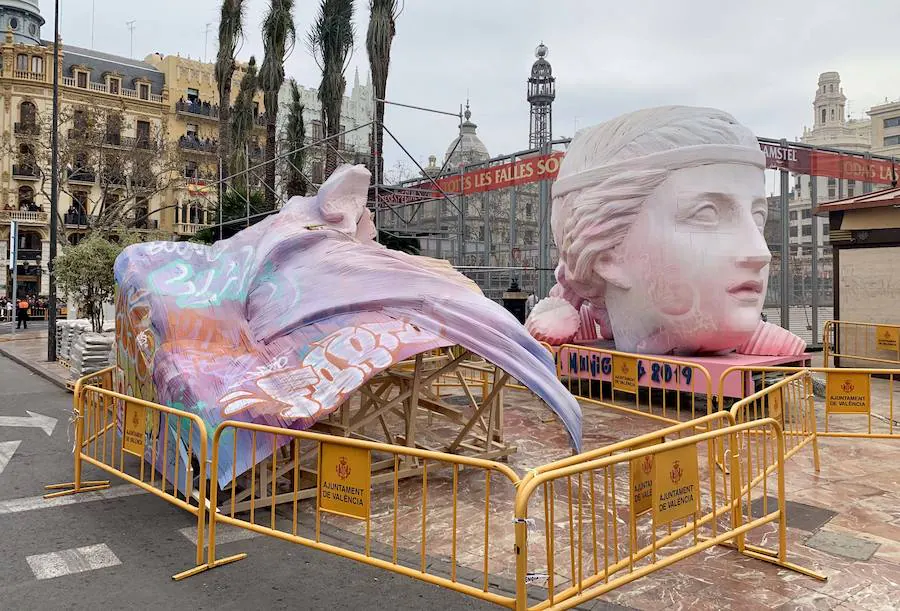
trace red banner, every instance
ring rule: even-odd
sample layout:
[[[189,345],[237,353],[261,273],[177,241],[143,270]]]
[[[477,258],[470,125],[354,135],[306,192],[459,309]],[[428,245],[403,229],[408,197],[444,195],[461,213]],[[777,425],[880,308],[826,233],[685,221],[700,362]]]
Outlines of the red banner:
[[[520,159],[509,163],[481,168],[460,175],[456,174],[436,178],[434,182],[448,195],[459,195],[461,191],[465,195],[483,192],[546,180],[553,180],[557,176],[564,153],[560,151],[545,155],[537,155]],[[432,198],[440,197],[440,191],[434,187],[434,183],[429,181],[407,186],[402,189],[393,189],[379,194],[379,201],[388,204],[428,199],[427,192],[430,188]]]
[[[891,184],[893,177],[892,163],[886,160],[870,159],[854,155],[844,155],[832,152],[766,143],[760,143],[761,150],[766,154],[766,168],[784,170],[795,173],[882,184]]]

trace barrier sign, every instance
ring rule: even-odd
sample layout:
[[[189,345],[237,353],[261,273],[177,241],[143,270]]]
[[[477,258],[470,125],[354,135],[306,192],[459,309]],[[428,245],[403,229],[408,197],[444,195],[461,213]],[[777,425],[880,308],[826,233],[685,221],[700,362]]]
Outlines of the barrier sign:
[[[371,455],[369,450],[329,443],[322,443],[320,449],[318,496],[319,500],[319,509],[336,514],[364,520],[369,519],[371,479]]]
[[[655,510],[655,524],[666,523],[695,514],[699,509],[700,496],[697,451],[695,444],[655,454],[652,490]]]
[[[123,448],[124,450],[142,457],[144,456],[147,417],[146,416],[146,410],[144,406],[126,403],[123,431]]]
[[[654,456],[650,454],[641,458],[630,460],[632,507],[632,520],[638,516],[652,509],[652,485]],[[639,445],[632,449],[640,449],[665,442],[663,437]]]
[[[844,373],[837,371],[828,371],[826,382],[826,413],[863,414],[868,414],[870,409],[870,378],[868,373]]]
[[[637,393],[638,389],[638,368],[637,359],[633,357],[613,356],[613,365],[612,382],[614,390],[630,393]]]
[[[768,402],[768,417],[775,419],[777,421],[784,427],[784,387],[781,387],[776,390],[770,392],[766,395]]]
[[[878,349],[896,351],[900,350],[900,329],[893,327],[877,325],[876,328],[876,344]]]

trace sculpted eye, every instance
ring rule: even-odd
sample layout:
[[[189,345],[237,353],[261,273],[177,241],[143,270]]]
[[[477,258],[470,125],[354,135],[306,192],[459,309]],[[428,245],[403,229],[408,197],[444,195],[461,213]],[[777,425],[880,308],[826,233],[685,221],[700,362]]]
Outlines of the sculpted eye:
[[[705,204],[695,209],[689,216],[689,221],[704,224],[716,224],[719,220],[719,214],[717,208],[711,204]]]
[[[767,210],[758,210],[753,213],[754,222],[761,231],[764,229],[767,219]]]

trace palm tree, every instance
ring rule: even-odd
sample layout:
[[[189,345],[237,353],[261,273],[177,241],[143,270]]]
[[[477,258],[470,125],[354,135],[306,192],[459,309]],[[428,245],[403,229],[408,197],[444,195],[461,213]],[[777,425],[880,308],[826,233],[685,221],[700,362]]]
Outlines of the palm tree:
[[[296,36],[296,32],[292,14],[294,0],[271,0],[271,5],[262,27],[264,57],[259,74],[259,83],[264,95],[264,102],[267,124],[267,132],[265,152],[265,170],[266,202],[274,206],[275,196],[275,187],[276,123],[278,111],[278,94],[284,82],[284,60],[293,48]]]
[[[322,121],[327,142],[325,148],[325,163],[323,179],[327,179],[337,166],[337,136],[340,132],[340,121],[341,109],[346,83],[344,76],[353,50],[354,32],[352,23],[353,9],[353,0],[322,0],[319,13],[308,36],[308,45],[322,72],[322,80],[317,94],[322,106]]]
[[[398,0],[369,0],[370,17],[367,34],[366,45],[376,100],[375,105],[375,122],[373,126],[374,135],[371,152],[375,170],[371,179],[384,183],[383,136],[384,102],[387,82],[389,69],[392,40],[396,32],[394,24],[402,11]]]
[[[306,158],[305,141],[305,126],[303,117],[304,107],[300,100],[300,93],[295,80],[291,78],[290,82],[291,102],[289,108],[285,148],[289,151],[286,156],[285,173],[285,184],[288,197],[297,195],[302,196],[306,195],[307,181],[304,174]]]
[[[242,35],[244,0],[222,0],[219,28],[219,46],[215,68],[215,77],[217,82],[219,97],[219,133],[220,161],[223,171],[227,173],[227,167],[231,157],[230,120],[230,110],[232,86],[232,80],[236,66],[235,55],[238,43]]]
[[[247,70],[242,78],[239,90],[231,117],[231,132],[233,149],[231,159],[231,172],[235,177],[233,186],[239,190],[247,190],[247,178],[246,173],[240,174],[247,167],[247,148],[255,121],[254,110],[254,99],[258,86],[258,79],[255,56],[251,56],[248,65]]]

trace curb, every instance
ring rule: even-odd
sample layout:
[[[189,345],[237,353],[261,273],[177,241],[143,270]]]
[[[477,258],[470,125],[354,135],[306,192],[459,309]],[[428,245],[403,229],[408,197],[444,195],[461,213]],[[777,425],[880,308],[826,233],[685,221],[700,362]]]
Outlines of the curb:
[[[39,376],[64,390],[67,390],[66,385],[64,380],[60,380],[29,361],[3,348],[1,343],[0,345],[0,354],[22,366]]]

